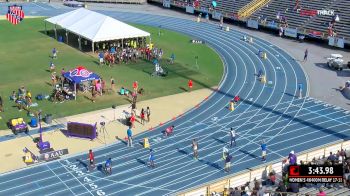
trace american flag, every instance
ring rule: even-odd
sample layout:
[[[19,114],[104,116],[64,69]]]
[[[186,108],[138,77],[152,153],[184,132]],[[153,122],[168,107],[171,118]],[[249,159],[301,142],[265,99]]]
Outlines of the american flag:
[[[8,13],[6,15],[7,20],[13,24],[15,25],[19,23],[23,20],[24,16],[24,13],[22,9],[22,6],[12,5],[13,6],[8,6]]]

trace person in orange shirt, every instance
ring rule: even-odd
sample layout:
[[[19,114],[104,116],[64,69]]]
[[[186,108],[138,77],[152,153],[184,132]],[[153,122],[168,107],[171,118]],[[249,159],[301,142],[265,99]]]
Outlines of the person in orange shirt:
[[[135,128],[133,127],[136,127],[134,125],[136,118],[134,113],[132,113],[130,119],[131,127]]]
[[[192,80],[189,80],[188,83],[189,90],[190,92],[193,86],[193,84]]]

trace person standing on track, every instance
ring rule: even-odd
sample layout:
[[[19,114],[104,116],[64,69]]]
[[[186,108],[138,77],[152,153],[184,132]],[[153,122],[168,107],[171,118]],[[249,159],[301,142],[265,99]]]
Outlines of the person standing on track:
[[[236,146],[236,134],[235,130],[233,130],[232,126],[229,133],[230,135],[230,147],[232,148],[234,142],[234,146]]]
[[[112,173],[112,162],[111,158],[110,158],[106,160],[105,165],[105,171],[107,175],[111,175]]]
[[[232,157],[228,152],[227,155],[225,159],[225,164],[224,171],[226,172],[230,172],[231,168],[231,161]]]
[[[154,161],[155,159],[154,154],[152,149],[150,149],[149,160],[149,166],[152,168],[156,167],[155,166]]]
[[[130,126],[129,129],[127,131],[127,137],[128,141],[127,146],[129,147],[133,147],[133,146],[132,131]]]
[[[266,143],[263,139],[261,144],[262,156],[262,161],[265,162],[266,161],[267,147]]]
[[[193,138],[192,145],[194,159],[197,159],[198,161],[198,142],[194,139]]]
[[[95,168],[94,159],[94,154],[90,148],[89,152],[89,156],[88,157],[89,161],[89,165],[88,170],[89,171]]]

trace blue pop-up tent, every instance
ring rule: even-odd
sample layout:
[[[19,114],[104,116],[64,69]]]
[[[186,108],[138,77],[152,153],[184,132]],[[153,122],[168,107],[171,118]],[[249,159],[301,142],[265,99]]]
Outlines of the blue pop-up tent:
[[[100,79],[100,77],[96,74],[88,70],[84,67],[82,66],[78,66],[78,67],[67,72],[63,75],[66,79],[73,83],[74,83],[75,95],[75,100],[77,95],[76,90],[76,84],[83,83],[81,82],[96,80]]]

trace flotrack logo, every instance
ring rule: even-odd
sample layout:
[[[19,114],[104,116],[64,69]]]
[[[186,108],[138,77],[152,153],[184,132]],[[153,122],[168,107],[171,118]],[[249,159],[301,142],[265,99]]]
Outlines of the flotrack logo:
[[[334,15],[334,10],[313,10],[301,9],[297,9],[297,13],[298,13],[302,16],[312,16],[319,15],[330,16],[334,16],[335,14]]]

